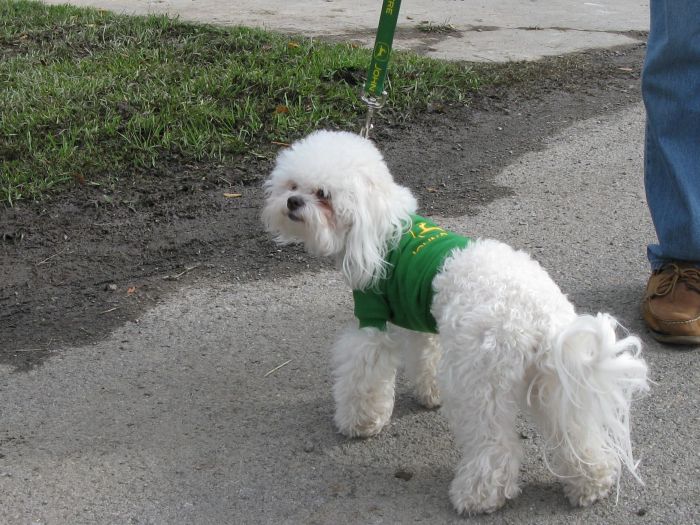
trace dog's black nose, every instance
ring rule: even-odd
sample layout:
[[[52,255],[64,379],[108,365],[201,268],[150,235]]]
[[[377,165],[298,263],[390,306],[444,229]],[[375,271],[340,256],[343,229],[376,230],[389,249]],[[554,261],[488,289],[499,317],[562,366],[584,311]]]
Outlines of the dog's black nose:
[[[292,196],[288,198],[287,204],[287,208],[291,211],[293,211],[303,206],[304,206],[304,201],[302,197],[298,196]]]

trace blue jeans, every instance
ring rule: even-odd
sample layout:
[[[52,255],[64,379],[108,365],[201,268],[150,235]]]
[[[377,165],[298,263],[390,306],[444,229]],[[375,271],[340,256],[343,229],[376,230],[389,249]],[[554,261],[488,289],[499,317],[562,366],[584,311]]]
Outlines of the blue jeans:
[[[651,0],[651,25],[642,80],[642,92],[647,112],[645,151],[645,185],[648,203],[659,243],[648,245],[647,253],[652,269],[657,270],[670,259],[693,262],[700,266],[700,0]]]

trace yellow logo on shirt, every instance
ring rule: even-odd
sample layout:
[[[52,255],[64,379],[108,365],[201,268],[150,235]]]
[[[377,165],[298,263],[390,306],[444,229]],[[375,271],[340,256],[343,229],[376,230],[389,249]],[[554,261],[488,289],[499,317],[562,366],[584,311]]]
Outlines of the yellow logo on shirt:
[[[415,227],[409,231],[413,238],[424,240],[412,251],[412,255],[416,255],[427,245],[437,239],[448,236],[448,232],[437,226],[431,226],[424,222],[420,222],[415,224]]]

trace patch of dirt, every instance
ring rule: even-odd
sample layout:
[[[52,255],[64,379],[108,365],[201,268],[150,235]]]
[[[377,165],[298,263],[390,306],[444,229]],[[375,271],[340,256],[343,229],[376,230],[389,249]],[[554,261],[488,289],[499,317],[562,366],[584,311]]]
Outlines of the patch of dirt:
[[[299,249],[278,249],[263,231],[259,218],[262,201],[261,184],[272,166],[267,158],[243,161],[233,168],[214,165],[184,165],[173,158],[151,173],[128,177],[108,187],[80,186],[39,203],[21,202],[14,208],[0,209],[0,364],[9,364],[17,371],[27,371],[50,357],[59,345],[79,345],[105,337],[110,331],[186,285],[211,277],[234,283],[277,276],[319,267]],[[548,59],[534,66],[530,73],[474,96],[469,107],[432,105],[427,112],[398,125],[386,123],[401,120],[386,109],[386,122],[379,122],[373,136],[382,149],[397,180],[415,190],[423,213],[448,216],[477,213],[482,205],[510,194],[510,189],[494,184],[495,174],[522,154],[542,148],[547,137],[580,120],[615,111],[640,100],[639,81],[645,45],[578,54],[573,68],[568,59]]]

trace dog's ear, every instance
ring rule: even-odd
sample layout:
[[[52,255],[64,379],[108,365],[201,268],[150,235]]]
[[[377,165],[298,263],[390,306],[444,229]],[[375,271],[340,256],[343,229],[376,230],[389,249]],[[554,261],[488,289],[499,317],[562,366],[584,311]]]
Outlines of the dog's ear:
[[[397,246],[402,234],[410,225],[410,216],[417,208],[417,201],[408,189],[394,183],[391,177],[374,180],[370,177],[365,179],[364,186],[353,193],[358,202],[352,203],[349,208],[351,225],[347,235],[342,263],[342,271],[352,288],[363,290],[373,286],[386,275],[387,267],[386,256],[389,251]]]

